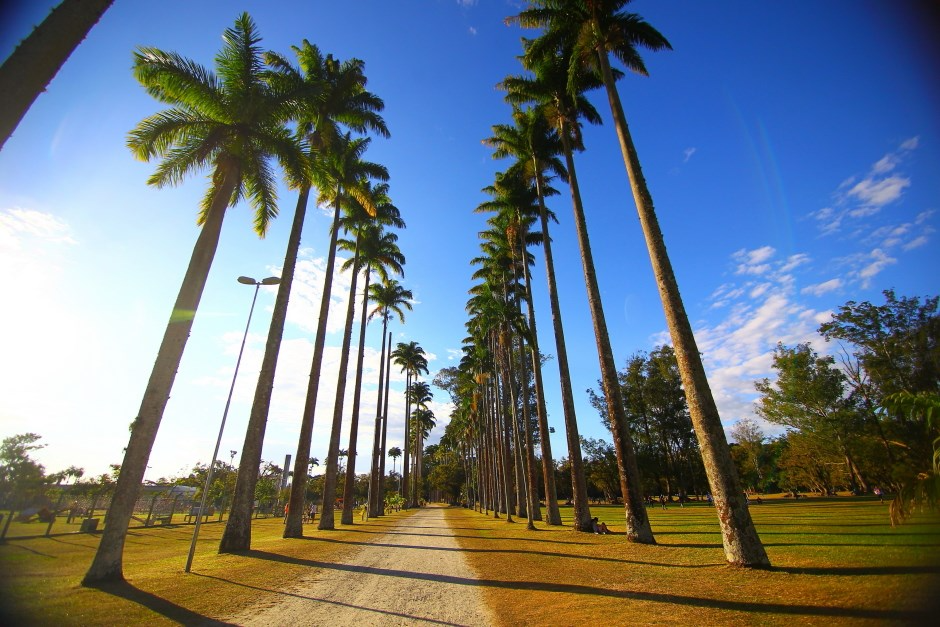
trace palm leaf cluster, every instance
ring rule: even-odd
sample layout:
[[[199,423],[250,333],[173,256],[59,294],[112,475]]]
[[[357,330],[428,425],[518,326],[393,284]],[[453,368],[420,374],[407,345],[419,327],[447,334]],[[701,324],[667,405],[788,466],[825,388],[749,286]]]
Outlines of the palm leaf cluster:
[[[242,451],[232,508],[220,545],[220,553],[250,549],[252,507],[261,464],[261,451],[287,308],[309,197],[314,191],[317,202],[335,210],[305,411],[298,419],[300,431],[284,537],[301,537],[310,455],[310,442],[316,406],[321,377],[329,301],[339,250],[351,255],[339,269],[352,274],[326,468],[322,521],[334,524],[331,511],[338,489],[340,456],[347,456],[342,522],[352,523],[352,500],[367,321],[377,315],[382,318],[382,371],[376,411],[370,488],[381,503],[387,423],[390,342],[386,342],[387,324],[394,313],[402,322],[414,296],[394,279],[403,273],[405,258],[398,246],[395,230],[406,226],[390,197],[387,168],[364,158],[371,139],[365,133],[390,136],[381,114],[385,103],[368,89],[362,60],[339,60],[306,40],[291,49],[296,60],[263,49],[256,25],[245,13],[225,32],[213,71],[176,53],[142,46],[134,54],[134,75],[152,97],[170,107],[145,118],[129,133],[128,146],[138,159],[160,161],[148,183],[157,187],[176,185],[195,172],[209,171],[209,185],[197,216],[200,233],[131,435],[102,542],[84,582],[91,584],[122,578],[122,552],[129,519],[220,237],[222,222],[228,208],[246,200],[254,211],[254,230],[262,238],[278,212],[277,196],[278,164],[288,186],[299,193],[264,356]],[[345,392],[358,294],[362,293],[353,402],[347,448],[340,450]]]
[[[658,51],[671,48],[667,39],[640,16],[625,9],[630,0],[531,0],[526,8],[506,22],[537,30],[537,37],[522,40],[521,72],[500,82],[511,108],[512,123],[493,125],[493,136],[484,141],[494,149],[493,157],[512,161],[485,191],[493,198],[476,209],[489,214],[488,229],[480,233],[482,255],[475,259],[463,360],[454,385],[456,408],[449,444],[460,443],[468,470],[468,499],[486,512],[525,515],[530,525],[539,516],[532,511],[539,489],[535,477],[534,435],[542,442],[543,489],[550,524],[557,524],[554,486],[549,479],[552,462],[542,397],[544,383],[538,375],[532,391],[528,384],[528,368],[538,373],[540,364],[531,297],[528,246],[540,244],[543,249],[571,474],[575,529],[591,531],[578,426],[573,400],[559,294],[556,284],[546,199],[556,193],[549,185],[554,179],[568,186],[596,343],[605,410],[614,445],[629,541],[655,544],[645,508],[641,481],[601,299],[576,170],[576,154],[585,149],[580,125],[601,122],[586,93],[604,87],[660,293],[693,423],[721,524],[727,559],[736,565],[764,567],[770,564],[753,527],[674,276],[615,83],[625,74],[611,65],[611,57],[627,71],[646,76],[647,72],[640,50]],[[529,408],[533,407],[538,419],[529,421]]]

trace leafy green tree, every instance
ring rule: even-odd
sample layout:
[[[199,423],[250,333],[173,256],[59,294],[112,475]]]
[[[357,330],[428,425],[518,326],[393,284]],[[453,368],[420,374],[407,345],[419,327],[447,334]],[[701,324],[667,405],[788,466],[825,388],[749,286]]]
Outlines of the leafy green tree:
[[[617,460],[615,448],[610,444],[601,439],[583,438],[581,440],[585,456],[585,467],[586,477],[603,495],[606,501],[615,503],[619,498],[619,465]]]
[[[41,495],[46,482],[44,466],[31,458],[30,454],[45,447],[45,444],[39,444],[40,435],[33,433],[25,433],[4,438],[0,447],[0,502],[7,508],[23,507],[30,501]]]
[[[861,427],[860,415],[849,397],[845,373],[835,367],[833,356],[819,356],[808,343],[802,343],[793,348],[779,344],[775,349],[772,366],[778,376],[773,383],[767,377],[754,385],[761,395],[757,407],[758,414],[769,422],[797,430],[806,437],[815,438],[819,447],[835,452],[844,462],[851,489],[867,489],[867,483],[856,461],[855,451]]]
[[[254,229],[262,237],[278,210],[271,161],[276,158],[291,175],[299,178],[306,166],[301,149],[283,124],[293,103],[292,94],[273,88],[263,68],[259,38],[254,22],[245,12],[224,32],[222,49],[215,58],[217,75],[189,59],[154,48],[139,48],[134,54],[134,75],[153,97],[173,107],[144,119],[131,132],[127,143],[136,157],[145,160],[164,158],[147,183],[159,187],[178,184],[189,174],[209,167],[212,171],[209,188],[203,200],[197,223],[202,227],[175,304],[132,430],[103,536],[83,583],[87,585],[123,579],[122,554],[128,525],[164,411],[220,237],[223,218],[228,207],[246,197],[255,209]]]

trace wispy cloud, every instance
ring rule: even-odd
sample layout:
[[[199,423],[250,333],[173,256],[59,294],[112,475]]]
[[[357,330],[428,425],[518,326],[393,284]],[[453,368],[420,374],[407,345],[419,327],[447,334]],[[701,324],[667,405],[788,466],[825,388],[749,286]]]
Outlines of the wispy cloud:
[[[911,186],[910,178],[898,170],[910,153],[917,148],[919,141],[916,136],[901,143],[897,149],[884,155],[872,165],[864,176],[854,175],[844,180],[838,187],[834,195],[834,204],[820,209],[810,214],[816,221],[821,234],[825,236],[841,232],[845,227],[851,225],[855,233],[864,232],[859,227],[865,219],[877,215],[886,207],[899,201],[907,188]]]
[[[471,26],[468,28],[468,32],[472,35],[474,36],[477,35],[477,30],[475,27]]]
[[[805,287],[801,291],[802,294],[809,294],[818,297],[830,292],[835,291],[843,287],[844,283],[841,278],[835,278],[833,279]]]
[[[683,157],[683,163],[687,163],[696,152],[698,150],[694,147],[688,147],[683,152],[684,159]]]

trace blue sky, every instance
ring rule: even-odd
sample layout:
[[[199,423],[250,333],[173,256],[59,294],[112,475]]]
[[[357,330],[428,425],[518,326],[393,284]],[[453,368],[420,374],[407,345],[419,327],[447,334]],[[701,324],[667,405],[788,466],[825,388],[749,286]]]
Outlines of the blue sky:
[[[0,264],[6,276],[0,318],[0,437],[33,431],[48,445],[35,455],[51,472],[75,464],[96,475],[119,461],[197,232],[194,215],[207,181],[197,174],[177,188],[156,190],[144,183],[156,165],[135,161],[125,147],[126,134],[141,119],[161,108],[133,81],[130,53],[139,45],[157,46],[211,66],[222,33],[244,9],[256,20],[266,48],[285,53],[305,37],[339,58],[363,58],[371,89],[384,99],[391,140],[375,139],[367,157],[390,168],[392,196],[408,225],[398,242],[408,261],[403,282],[417,298],[405,325],[394,325],[395,341],[417,341],[429,352],[431,372],[453,364],[464,333],[464,306],[483,216],[472,214],[501,164],[481,142],[493,124],[508,122],[509,112],[494,84],[518,71],[519,36],[533,34],[502,24],[521,4],[502,0],[363,1],[358,3],[221,1],[143,3],[117,0],[33,107],[0,154]],[[835,308],[851,299],[879,301],[886,287],[905,295],[937,295],[940,129],[937,45],[928,39],[929,18],[912,4],[846,1],[775,3],[636,0],[631,6],[671,40],[673,51],[645,55],[651,77],[626,76],[620,92],[684,297],[726,426],[752,414],[753,381],[768,375],[773,345],[816,339],[815,330]],[[280,188],[280,215],[263,241],[253,235],[247,205],[230,208],[216,258],[153,452],[147,478],[178,474],[211,456],[252,292],[235,277],[279,275],[296,195]],[[632,354],[666,342],[665,323],[613,131],[609,124],[585,130],[586,152],[576,157],[598,275],[618,367]],[[309,211],[262,456],[279,464],[294,451],[310,363],[330,217]],[[583,390],[596,385],[598,368],[567,190],[551,202],[561,222],[552,233],[581,434],[607,437]],[[274,294],[261,290],[221,449],[223,460],[241,446]],[[348,277],[337,279],[328,342],[329,374],[323,375],[312,455],[325,458]],[[6,5],[0,24],[0,56],[5,56],[55,2]],[[380,330],[374,323],[367,338],[369,368],[359,443],[371,443]],[[541,252],[536,249],[535,294],[543,351],[554,353]],[[545,367],[554,452],[565,455],[556,362]],[[401,444],[403,377],[394,374],[389,447]],[[449,414],[445,393],[436,389],[435,413],[442,428]],[[602,93],[591,98],[606,121],[611,117]]]

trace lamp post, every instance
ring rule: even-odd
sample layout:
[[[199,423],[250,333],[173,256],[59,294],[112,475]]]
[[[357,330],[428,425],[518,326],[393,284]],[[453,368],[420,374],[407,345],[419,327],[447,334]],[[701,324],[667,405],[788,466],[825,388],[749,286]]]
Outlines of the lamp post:
[[[276,285],[280,283],[280,279],[276,277],[269,277],[259,281],[245,276],[241,276],[236,279],[240,283],[248,285],[254,285],[255,289],[243,338],[239,352],[230,389],[223,413],[220,427],[211,462],[208,469],[206,482],[203,490],[201,502],[196,521],[185,568],[185,572],[190,572],[197,540],[205,510],[208,493],[214,473],[214,467],[217,457],[228,413],[247,336],[258,292],[261,285]]]

